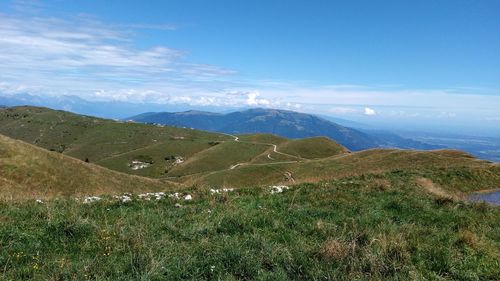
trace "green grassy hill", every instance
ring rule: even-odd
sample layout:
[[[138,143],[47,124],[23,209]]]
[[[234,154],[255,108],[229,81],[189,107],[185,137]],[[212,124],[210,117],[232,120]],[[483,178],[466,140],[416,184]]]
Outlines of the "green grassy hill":
[[[421,151],[377,149],[351,153],[339,144],[323,137],[291,140],[269,134],[260,134],[235,136],[205,132],[196,130],[113,121],[36,107],[0,108],[0,133],[73,157],[91,162],[116,171],[145,177],[166,179],[189,185],[207,186],[211,185],[238,186],[265,185],[281,183],[316,182],[327,179],[361,175],[368,172],[377,173],[398,170],[415,174],[443,170],[459,169],[465,173],[478,171],[485,174],[490,173],[489,179],[498,179],[498,167],[484,161],[480,161],[462,152],[445,150],[435,151]],[[146,164],[138,169],[133,168],[133,161],[140,161]]]
[[[263,164],[247,165],[231,170],[226,170],[206,175],[202,177],[190,178],[189,183],[194,184],[213,186],[229,185],[236,186],[247,186],[271,184],[288,184],[302,182],[318,182],[325,179],[342,178],[353,176],[361,176],[368,173],[379,174],[389,172],[399,172],[408,174],[429,176],[434,175],[445,176],[446,179],[454,179],[454,181],[446,182],[446,186],[451,185],[451,187],[465,192],[484,189],[498,188],[500,184],[500,165],[478,160],[463,152],[445,150],[429,151],[419,151],[378,149],[338,155],[322,159],[306,160],[290,163]],[[291,182],[286,176],[286,174],[292,175],[295,181]]]
[[[344,148],[325,138],[290,140],[266,134],[234,136],[185,129],[119,122],[40,108],[23,107],[0,110],[0,132],[21,140],[0,136],[0,280],[497,280],[500,275],[500,208],[469,202],[464,198],[469,192],[500,187],[500,165],[478,160],[464,152],[448,150],[424,151],[377,149],[350,153]],[[164,190],[179,192],[181,196],[164,196],[157,200],[146,200],[137,193]],[[88,204],[73,199],[86,195],[102,195],[102,200]],[[131,192],[126,203],[110,195]],[[133,170],[129,163],[139,161],[149,167]],[[236,188],[231,191],[212,192],[210,188]],[[286,184],[289,188],[271,188],[275,184]],[[41,204],[33,199],[44,198]]]
[[[295,140],[291,140],[282,144],[278,145],[277,149],[281,152],[292,155],[302,158],[309,159],[315,159],[324,158],[348,152],[348,150],[342,146],[335,142],[325,137],[316,137],[312,138],[308,138]]]
[[[365,174],[361,176],[294,186],[282,193],[272,194],[269,188],[253,187],[215,195],[205,190],[191,191],[194,199],[190,201],[168,198],[148,201],[137,199],[124,203],[111,198],[90,204],[83,204],[70,199],[49,201],[39,204],[33,201],[13,202],[0,202],[0,273],[1,280],[498,280],[500,273],[498,262],[500,254],[500,209],[482,204],[470,204],[431,193],[406,173],[395,171],[381,174]],[[442,181],[447,181],[447,175],[440,175]]]
[[[211,133],[195,130],[170,127],[163,127],[103,119],[43,108],[26,106],[0,109],[0,133],[7,136],[25,141],[47,149],[70,155],[80,159],[89,158],[92,162],[156,144],[160,142],[167,142],[177,140],[188,141],[206,139],[213,141],[232,139],[225,135]]]
[[[123,174],[92,164],[63,155],[36,147],[29,144],[0,135],[0,198],[9,199],[48,198],[53,197],[110,194],[114,194],[122,192],[133,192],[166,190],[178,185],[146,178]]]

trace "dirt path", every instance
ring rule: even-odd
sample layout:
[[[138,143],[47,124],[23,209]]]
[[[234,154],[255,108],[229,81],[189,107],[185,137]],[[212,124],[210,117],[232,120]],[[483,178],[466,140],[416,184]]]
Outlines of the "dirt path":
[[[281,152],[277,150],[277,146],[276,144],[268,143],[250,142],[246,141],[240,141],[238,137],[234,135],[228,134],[224,134],[226,135],[234,138],[234,141],[237,142],[245,143],[262,145],[271,146],[273,147],[273,152],[279,154],[298,159],[300,160],[292,161],[284,161],[268,163],[264,163],[252,164],[248,162],[244,162],[238,163],[229,167],[230,171],[240,166],[247,165],[247,166],[252,165],[258,165],[256,166],[265,165],[286,164],[292,163],[296,163],[300,161],[306,161],[310,160],[297,156]],[[267,154],[267,158],[271,160],[275,160],[271,157],[271,153]]]

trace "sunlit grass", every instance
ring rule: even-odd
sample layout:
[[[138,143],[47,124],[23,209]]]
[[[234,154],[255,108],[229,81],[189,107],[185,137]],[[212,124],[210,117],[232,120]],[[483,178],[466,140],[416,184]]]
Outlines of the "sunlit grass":
[[[388,279],[409,280],[424,279],[495,280],[500,274],[498,263],[500,240],[500,209],[480,204],[470,204],[459,201],[442,201],[415,183],[415,176],[408,174],[388,173],[383,175],[368,175],[313,184],[298,185],[273,195],[269,187],[240,189],[229,192],[213,193],[208,190],[190,190],[194,200],[188,201],[166,196],[160,200],[134,200],[124,203],[110,197],[91,204],[82,204],[71,198],[50,200],[40,204],[33,201],[0,203],[0,280],[174,280],[184,279],[201,280],[319,280]]]

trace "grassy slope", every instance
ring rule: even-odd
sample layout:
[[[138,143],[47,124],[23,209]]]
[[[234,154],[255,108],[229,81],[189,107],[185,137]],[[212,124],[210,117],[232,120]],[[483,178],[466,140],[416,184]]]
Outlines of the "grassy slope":
[[[0,110],[0,133],[10,137],[28,142],[44,148],[62,152],[81,159],[88,158],[95,161],[118,154],[153,145],[158,142],[204,140],[219,141],[232,139],[225,135],[211,133],[202,131],[170,127],[161,127],[143,124],[118,122],[111,120],[97,118],[74,114],[68,112],[36,107],[15,107]]]
[[[278,136],[271,134],[244,134],[242,135],[238,135],[239,139],[242,141],[257,143],[276,144],[280,144],[288,141],[288,139]]]
[[[10,123],[0,117],[0,129],[42,145],[60,139],[66,153],[83,156],[82,152],[98,156],[120,155],[100,160],[108,165],[120,165],[139,154],[171,155],[173,149],[190,154],[183,173],[208,172],[180,179],[200,185],[237,187],[250,186],[231,193],[213,196],[203,188],[191,191],[195,200],[179,202],[184,206],[176,209],[174,199],[122,203],[111,201],[83,205],[67,197],[38,204],[32,200],[14,201],[0,200],[0,280],[227,280],[360,280],[364,279],[387,280],[497,280],[500,275],[500,209],[460,201],[461,193],[500,186],[500,166],[477,160],[464,153],[445,150],[429,152],[393,150],[371,150],[288,164],[244,166],[228,171],[228,166],[240,161],[249,161],[268,152],[269,146],[228,141],[203,149],[208,142],[209,133],[132,124],[119,125],[113,122],[94,119],[84,125],[61,127],[78,120],[50,121],[50,126],[39,116]],[[50,195],[72,195],[166,189],[158,181],[119,173],[0,136],[0,190],[3,197],[35,198]],[[298,182],[329,180],[314,184],[300,184],[285,193],[271,195],[268,189],[254,186],[283,182],[286,171],[292,173]],[[172,134],[181,134],[193,139],[171,140]],[[258,135],[245,138],[262,141],[273,137]]]
[[[467,174],[469,170],[482,174],[486,182],[491,183],[498,179],[498,168],[491,168],[490,164],[475,159],[463,153],[450,151],[423,152],[419,151],[373,150],[344,154],[341,146],[324,138],[315,138],[300,140],[289,140],[268,134],[240,135],[240,142],[235,142],[230,136],[194,130],[129,123],[123,123],[35,107],[20,107],[0,110],[0,132],[35,144],[42,147],[61,151],[65,154],[81,159],[89,158],[91,162],[122,172],[151,177],[165,177],[189,184],[238,186],[265,185],[285,182],[285,173],[290,172],[297,182],[315,182],[334,177],[338,178],[370,172],[379,172],[402,170],[414,173],[427,171],[447,173],[454,169]],[[132,171],[127,165],[138,156],[150,156],[153,160],[153,165],[142,170]],[[173,167],[171,162],[165,161],[165,156],[171,155],[183,156],[188,161]],[[307,158],[334,155],[326,158],[309,160],[272,152],[271,142],[278,145],[278,151]],[[228,170],[231,165],[249,162],[232,170]],[[477,190],[463,185],[462,190]],[[283,161],[301,161],[284,165]]]
[[[233,170],[219,172],[189,180],[200,185],[224,185],[229,182],[234,186],[245,186],[286,183],[284,173],[289,171],[298,182],[316,182],[326,179],[362,175],[368,173],[381,173],[393,171],[401,171],[413,174],[450,174],[463,175],[463,185],[460,180],[453,182],[453,186],[465,192],[469,191],[492,188],[500,186],[500,166],[475,159],[462,152],[443,150],[430,152],[401,150],[386,150],[378,149],[353,153],[322,159],[289,164],[242,166]],[[469,185],[465,183],[469,178],[474,180],[479,179],[481,184]]]
[[[208,172],[227,169],[231,166],[241,162],[250,162],[255,156],[260,154],[265,151],[269,147],[264,145],[241,142],[228,141],[217,145],[209,149],[203,151],[195,155],[184,163],[172,169],[169,173],[169,175],[176,176],[193,174],[203,172]]]
[[[17,203],[0,203],[0,279],[5,280],[497,280],[500,275],[500,209],[439,198],[428,193],[414,182],[410,174],[393,172],[330,181],[319,184],[303,184],[281,194],[270,195],[268,189],[250,188],[216,196],[202,192],[194,193],[194,201],[182,202],[182,208],[174,208],[175,200],[167,199],[160,201],[137,201],[129,203],[100,202],[84,206],[72,200],[59,200],[38,204],[28,201]]]
[[[313,159],[324,158],[347,152],[347,149],[335,142],[325,137],[316,137],[312,138],[308,138],[296,140],[291,140],[278,145],[277,150],[284,153],[308,159]]]
[[[129,191],[162,190],[172,187],[171,183],[162,183],[155,180],[118,173],[96,165],[86,163],[54,152],[50,152],[23,142],[0,135],[0,197],[16,199],[37,198],[44,198],[58,196],[101,194],[110,194]]]
[[[142,124],[130,123],[125,123],[73,114],[68,112],[51,110],[46,108],[30,107],[17,107],[0,110],[0,133],[16,139],[22,140],[50,150],[58,151],[76,158],[83,160],[87,158],[92,162],[98,162],[109,168],[124,172],[141,174],[149,176],[159,176],[158,171],[165,168],[153,167],[149,170],[137,172],[125,169],[130,159],[117,157],[121,155],[130,154],[138,150],[151,151],[152,157],[156,158],[174,154],[184,156],[190,156],[202,149],[211,147],[210,142],[219,142],[233,139],[229,136],[194,130],[169,127],[160,127]],[[123,163],[116,162],[123,158]],[[180,150],[172,151],[173,147]],[[110,158],[115,160],[105,161]],[[164,145],[158,146],[159,142]]]
[[[171,141],[163,142],[148,146],[144,148],[125,153],[96,162],[96,164],[104,166],[117,171],[144,176],[156,178],[166,176],[165,170],[167,168],[172,169],[174,160],[165,160],[165,157],[172,156],[180,156],[187,160],[194,155],[199,152],[212,147],[207,140],[196,140],[194,141]],[[135,171],[131,171],[128,165],[132,160],[139,158],[142,155],[150,156],[154,163],[149,167]]]

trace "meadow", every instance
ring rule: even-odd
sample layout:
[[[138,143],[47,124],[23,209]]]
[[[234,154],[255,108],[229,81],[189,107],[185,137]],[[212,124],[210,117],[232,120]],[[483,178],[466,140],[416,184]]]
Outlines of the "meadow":
[[[141,200],[136,196],[129,203],[108,197],[88,205],[69,197],[48,200],[38,203],[33,200],[0,203],[0,275],[2,280],[368,280],[497,280],[500,275],[500,209],[483,204],[470,203],[430,193],[415,180],[420,176],[402,172],[392,172],[381,175],[372,174],[312,184],[301,184],[279,193],[272,194],[269,187],[244,188],[226,192],[213,193],[208,190],[183,190],[192,194],[193,200],[188,201],[166,197],[160,200]],[[461,176],[456,176],[442,180],[451,181]]]

